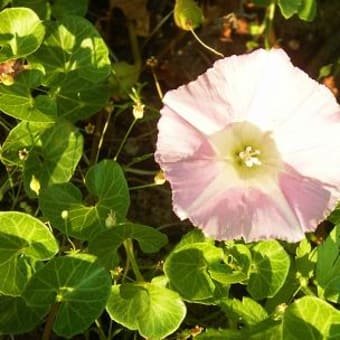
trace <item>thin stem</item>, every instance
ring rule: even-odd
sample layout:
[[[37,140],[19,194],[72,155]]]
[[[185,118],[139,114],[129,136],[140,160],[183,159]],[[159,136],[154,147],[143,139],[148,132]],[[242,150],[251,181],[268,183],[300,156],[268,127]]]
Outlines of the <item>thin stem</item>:
[[[99,321],[100,320],[95,320],[95,323],[97,327],[97,330],[99,334],[100,340],[107,340],[107,338],[105,334]]]
[[[150,183],[148,184],[142,185],[131,187],[129,189],[130,191],[142,189],[147,188],[158,186],[161,184],[155,183]]]
[[[142,282],[144,282],[144,279],[139,269],[137,262],[135,258],[133,247],[133,244],[131,239],[128,239],[123,242],[123,243],[128,259],[131,264],[132,269],[135,275],[137,281]]]
[[[53,304],[50,311],[46,322],[41,340],[49,340],[52,332],[52,327],[59,307],[59,303],[54,303],[56,304]]]
[[[198,36],[192,28],[190,31],[193,35],[196,40],[205,48],[215,54],[223,58],[224,58],[224,55],[220,52],[217,51],[203,42]]]
[[[158,95],[161,100],[163,99],[163,93],[160,85],[156,74],[153,68],[151,68],[152,75],[154,80],[155,85]]]
[[[150,171],[151,170],[145,170],[133,168],[124,167],[124,171],[127,172],[143,175],[153,175],[153,176],[158,172],[154,170]]]
[[[273,45],[273,22],[275,14],[276,2],[277,1],[272,1],[268,7],[267,6],[264,22],[265,29],[264,36],[264,41],[265,47],[268,51]]]
[[[99,142],[98,143],[97,151],[96,153],[95,160],[94,164],[96,164],[98,160],[100,152],[104,139],[107,129],[109,125],[109,123],[111,119],[112,114],[112,110],[111,109],[108,113],[107,118],[103,127]]]
[[[316,296],[316,294],[307,286],[301,286],[301,290],[307,295],[312,296]]]
[[[114,155],[114,160],[117,161],[119,155],[122,150],[123,147],[128,137],[132,130],[138,119],[135,118],[132,122],[125,135],[117,151],[115,157]]]

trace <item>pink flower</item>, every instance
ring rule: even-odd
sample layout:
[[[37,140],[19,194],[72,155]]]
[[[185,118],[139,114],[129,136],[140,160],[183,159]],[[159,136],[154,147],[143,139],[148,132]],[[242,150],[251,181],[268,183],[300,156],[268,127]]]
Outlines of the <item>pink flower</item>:
[[[158,127],[159,131],[155,158],[164,171],[172,189],[174,211],[182,219],[188,218],[207,235],[219,240],[233,239],[242,237],[247,241],[272,238],[278,238],[293,242],[303,238],[305,232],[313,231],[334,207],[339,196],[340,182],[340,108],[331,92],[324,86],[311,79],[301,70],[293,66],[283,50],[274,49],[269,51],[261,50],[242,56],[232,56],[216,62],[212,68],[192,82],[166,93]]]

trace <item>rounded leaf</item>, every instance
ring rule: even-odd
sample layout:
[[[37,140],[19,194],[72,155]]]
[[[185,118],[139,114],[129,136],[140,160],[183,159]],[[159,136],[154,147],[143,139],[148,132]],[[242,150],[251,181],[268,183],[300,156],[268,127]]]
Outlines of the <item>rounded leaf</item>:
[[[0,20],[1,24],[0,29],[0,63],[12,59],[22,58],[36,51],[42,43],[44,37],[45,31],[43,24],[35,12],[27,8],[21,7],[23,8],[7,8],[0,12]]]
[[[203,14],[201,9],[194,0],[176,0],[174,11],[174,19],[177,26],[184,30],[189,30],[194,29],[200,25],[203,21]]]
[[[162,339],[171,334],[178,329],[186,314],[186,308],[184,303],[176,292],[166,288],[150,283],[142,283],[140,284],[132,284],[116,285],[112,287],[112,292],[107,305],[107,311],[113,320],[132,330],[138,330],[141,336],[152,339]]]
[[[127,184],[122,170],[116,161],[104,160],[89,169],[85,179],[85,183],[95,202],[90,204],[83,202],[81,193],[79,189],[71,183],[59,184],[53,185],[42,191],[39,198],[40,206],[44,215],[49,219],[52,225],[66,234],[77,238],[87,240],[92,238],[97,234],[107,229],[105,222],[108,216],[114,216],[118,222],[124,220],[129,206],[129,193]]]
[[[80,333],[87,329],[95,319],[97,319],[103,311],[111,290],[111,278],[109,273],[95,263],[96,258],[86,254],[80,254],[76,255],[59,257],[53,259],[34,275],[26,287],[23,293],[23,297],[29,306],[43,308],[58,302],[58,309],[53,328],[56,334],[69,338],[76,334]]]
[[[334,339],[335,340],[340,338],[340,312],[328,303],[318,298],[310,296],[305,296],[288,306],[284,313],[282,328],[282,338],[292,340],[310,339],[319,340],[327,339],[328,340]]]
[[[41,261],[49,259],[55,255],[58,251],[58,245],[56,240],[48,228],[39,220],[27,214],[20,212],[0,212],[0,278],[0,293],[7,295],[20,295],[23,288],[32,274],[32,261]]]
[[[28,332],[35,328],[43,318],[47,312],[47,308],[33,308],[29,307],[21,297],[5,296],[0,295],[0,334],[20,334]]]
[[[259,300],[268,297],[273,297],[283,285],[289,272],[290,262],[289,256],[279,242],[273,240],[269,241],[263,241],[256,244],[252,249],[253,258],[252,263],[252,271],[250,275],[247,290],[253,298]]]

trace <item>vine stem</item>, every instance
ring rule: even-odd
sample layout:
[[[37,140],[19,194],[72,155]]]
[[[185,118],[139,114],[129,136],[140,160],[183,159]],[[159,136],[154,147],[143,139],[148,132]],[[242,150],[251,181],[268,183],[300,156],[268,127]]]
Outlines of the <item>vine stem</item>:
[[[159,186],[161,184],[155,183],[154,182],[152,183],[142,185],[134,186],[129,188],[129,191],[137,190],[147,188]]]
[[[97,150],[95,158],[95,163],[94,161],[95,165],[98,161],[99,156],[100,152],[104,139],[105,135],[111,119],[112,114],[112,110],[111,109],[108,113],[107,118],[103,127],[100,139],[98,143]]]
[[[224,55],[220,52],[219,52],[206,44],[200,39],[193,29],[190,30],[190,31],[196,40],[205,48],[215,54],[223,58],[224,58]]]
[[[116,162],[118,158],[120,153],[121,152],[124,145],[133,128],[136,123],[138,119],[134,118],[134,119],[130,125],[117,151],[115,157],[114,155],[114,159]]]
[[[57,313],[59,308],[59,303],[54,303],[56,304],[53,304],[50,311],[46,322],[41,340],[49,340],[52,332],[52,327]]]
[[[139,269],[134,253],[132,240],[130,239],[128,239],[123,242],[123,243],[128,259],[131,265],[133,271],[135,275],[137,282],[144,282],[144,279]]]
[[[267,50],[271,48],[273,44],[273,40],[274,40],[272,36],[273,32],[273,22],[275,14],[276,2],[275,0],[272,0],[268,7],[267,6],[264,22],[265,28],[264,37],[264,41],[265,47]]]
[[[163,92],[159,83],[158,78],[153,68],[151,68],[151,71],[155,85],[157,92],[158,95],[161,101],[163,98]]]

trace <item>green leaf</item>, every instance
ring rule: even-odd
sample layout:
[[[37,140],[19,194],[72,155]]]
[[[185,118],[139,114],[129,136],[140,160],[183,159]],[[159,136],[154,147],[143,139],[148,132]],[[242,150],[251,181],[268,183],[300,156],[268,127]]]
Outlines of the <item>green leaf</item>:
[[[47,0],[12,0],[12,6],[15,7],[27,7],[35,11],[42,20],[46,20],[50,19],[51,10],[49,1]]]
[[[89,251],[98,257],[98,262],[108,269],[113,269],[119,264],[119,258],[117,251],[120,245],[127,239],[136,239],[140,247],[144,253],[155,253],[162,247],[167,244],[167,239],[166,235],[153,228],[147,226],[128,223],[114,226],[114,227],[99,234],[93,239],[89,241]]]
[[[324,243],[317,247],[317,252],[318,252],[316,268],[316,279],[318,286],[318,292],[319,296],[327,299],[332,302],[339,303],[340,301],[340,224],[338,224],[332,231]]]
[[[21,297],[6,296],[0,295],[0,334],[20,334],[28,332],[32,330],[40,323],[44,316],[47,312],[47,308],[33,308],[29,307]]]
[[[0,20],[1,24],[0,29],[0,62],[4,62],[10,59],[14,59],[26,57],[36,51],[42,43],[44,37],[45,31],[44,27],[36,13],[27,8],[7,8],[0,12]]]
[[[322,340],[326,339],[329,340],[333,339],[335,340],[340,338],[340,312],[326,302],[318,298],[309,296],[305,296],[291,304],[285,311],[283,318],[283,339],[295,340],[307,339]]]
[[[117,223],[122,222],[125,218],[129,205],[129,194],[128,187],[123,172],[116,161],[104,160],[90,168],[85,178],[85,183],[90,194],[92,195],[87,202],[83,202],[81,192],[77,187],[70,183],[53,185],[42,191],[39,197],[39,202],[43,213],[50,221],[53,226],[66,234],[80,239],[87,240],[92,238],[97,234],[107,229],[105,223],[106,217],[113,216],[117,219]]]
[[[252,248],[253,259],[252,268],[253,266],[252,272],[250,275],[249,281],[247,289],[251,296],[255,299],[259,300],[268,297],[273,297],[283,285],[289,272],[290,262],[290,258],[282,246],[275,240],[269,241],[261,241]]]
[[[307,21],[311,21],[315,18],[316,12],[316,0],[278,0],[278,4],[282,14],[286,19],[288,19],[297,13],[300,19]]]
[[[86,254],[77,254],[77,255],[57,257],[53,259],[41,269],[35,273],[23,292],[23,297],[29,306],[42,308],[50,306],[55,303],[59,303],[55,321],[53,327],[54,332],[58,335],[69,338],[84,331],[100,316],[104,309],[108,298],[110,294],[111,284],[111,279],[109,273],[95,263],[96,258]]]
[[[8,165],[14,165],[23,167],[24,182],[25,188],[28,193],[33,194],[30,187],[33,176],[38,180],[42,189],[54,183],[60,183],[68,181],[72,176],[81,157],[83,149],[83,138],[73,125],[67,122],[60,122],[56,124],[36,123],[23,121],[12,129],[3,145],[1,157],[3,162]],[[24,159],[20,159],[20,154],[24,151],[27,155]]]
[[[302,1],[304,0],[278,0],[278,5],[284,18],[288,19],[296,13],[298,13],[298,12],[302,5]]]
[[[314,255],[315,253],[315,248],[313,251],[311,245],[307,239],[303,239],[299,244],[299,245],[296,250],[296,255],[295,260],[296,268],[298,272],[300,275],[308,280],[308,279],[312,278],[313,274],[314,274],[315,262],[316,260]]]
[[[302,0],[302,4],[300,8],[299,9],[298,15],[300,19],[307,21],[313,21],[316,15],[316,11],[317,7],[316,0]]]
[[[56,101],[58,113],[58,119],[63,118],[73,122],[86,119],[102,109],[107,102],[110,96],[110,85],[105,81],[94,83],[91,81],[81,78],[78,71],[72,71],[64,75],[59,74],[50,85],[49,96],[51,99]]]
[[[113,320],[132,330],[138,330],[141,336],[151,339],[161,339],[171,334],[178,329],[186,314],[186,309],[185,305],[177,293],[169,289],[150,283],[140,283],[138,284],[132,284],[116,285],[112,287],[112,293],[107,304],[107,311]]]
[[[182,297],[191,301],[202,300],[210,298],[214,295],[215,285],[208,272],[208,263],[202,250],[198,248],[192,247],[193,248],[181,249],[175,252],[171,253],[164,263],[164,271],[168,278],[172,287],[181,294]]]
[[[236,321],[246,325],[246,326],[250,326],[255,325],[264,320],[268,318],[268,314],[264,308],[260,304],[248,297],[243,297],[242,301],[235,299],[223,299],[220,304],[222,310],[226,313],[228,317],[232,318]]]
[[[297,274],[296,267],[294,262],[292,262],[286,279],[283,285],[276,294],[272,297],[266,299],[265,307],[268,312],[274,312],[279,305],[287,303],[287,301],[293,300],[296,293],[300,288],[300,281]]]
[[[50,100],[52,99],[46,95],[40,95],[33,97],[31,93],[32,89],[36,88],[40,86],[43,74],[38,70],[27,70],[22,72],[16,77],[13,85],[7,86],[0,83],[0,110],[13,117],[21,120],[43,122],[51,122],[57,119],[57,107],[55,102]]]
[[[90,22],[83,18],[76,16],[66,15],[56,22],[50,22],[45,39],[41,47],[31,58],[33,62],[43,65],[47,78],[47,85],[51,85],[57,75],[61,75],[65,77],[58,80],[58,86],[62,86],[64,90],[70,87],[74,88],[75,84],[71,85],[74,78],[76,84],[80,85],[79,93],[82,93],[81,84],[81,80],[86,80],[91,83],[97,83],[103,81],[109,74],[111,70],[108,49],[104,41],[95,28]],[[69,6],[74,6],[74,2],[69,2]],[[68,84],[62,84],[65,80]],[[65,75],[70,75],[66,79]]]
[[[197,28],[203,21],[203,14],[201,9],[194,0],[176,0],[174,10],[174,21],[178,27],[184,30],[189,30]]]
[[[27,214],[19,212],[0,212],[0,278],[0,293],[7,295],[20,295],[23,288],[32,274],[33,269],[31,263],[33,261],[41,261],[49,259],[57,253],[58,249],[58,245],[53,235],[45,225],[39,220]]]
[[[79,0],[75,1],[63,0],[55,0],[52,7],[52,12],[54,16],[54,17],[58,18],[64,16],[65,14],[72,15],[84,16],[86,14],[88,6],[88,0]]]
[[[244,281],[248,278],[243,272],[237,271],[233,271],[231,267],[225,264],[223,264],[217,263],[210,266],[208,271],[212,279],[223,284],[227,285],[235,283],[240,283]]]

